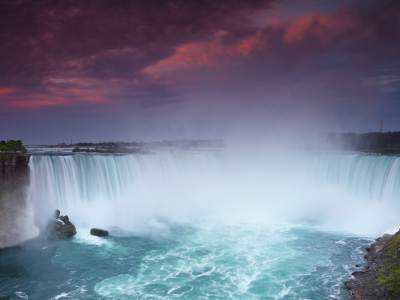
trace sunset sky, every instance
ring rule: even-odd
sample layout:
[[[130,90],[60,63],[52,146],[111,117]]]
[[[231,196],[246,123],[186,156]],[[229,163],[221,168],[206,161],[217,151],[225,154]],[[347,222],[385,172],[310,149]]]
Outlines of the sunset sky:
[[[400,131],[400,1],[308,0],[229,0],[225,1],[205,0],[180,1],[74,0],[2,0],[0,6],[0,140],[22,139],[25,144],[37,144],[88,141],[141,141],[183,138],[190,139],[226,138],[233,135],[284,129],[320,132],[363,132],[378,131],[379,121],[383,119],[385,131]]]

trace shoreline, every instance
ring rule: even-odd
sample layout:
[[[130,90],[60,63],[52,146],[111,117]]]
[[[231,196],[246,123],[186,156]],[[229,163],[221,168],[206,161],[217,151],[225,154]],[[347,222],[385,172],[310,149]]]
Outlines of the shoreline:
[[[367,253],[364,257],[365,259],[369,260],[369,264],[364,271],[357,271],[352,273],[353,277],[345,281],[344,285],[350,292],[355,299],[369,300],[384,299],[400,299],[400,230],[393,235],[385,234],[376,240],[370,247],[366,249]]]

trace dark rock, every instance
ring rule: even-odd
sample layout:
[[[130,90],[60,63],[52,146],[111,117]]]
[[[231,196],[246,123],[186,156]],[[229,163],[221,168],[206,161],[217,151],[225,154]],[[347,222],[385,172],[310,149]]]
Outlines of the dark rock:
[[[112,226],[114,227],[110,227],[108,230],[109,234],[112,235],[123,235],[124,233],[124,231],[118,226]]]
[[[365,272],[353,272],[352,274],[354,277],[359,279],[360,278],[364,277],[365,276]]]
[[[382,241],[385,241],[390,239],[394,236],[389,234],[384,234],[381,238]]]
[[[369,260],[373,260],[373,256],[369,253],[367,253],[364,257],[364,258]]]
[[[66,239],[64,238],[70,237],[76,234],[77,232],[75,226],[72,224],[66,225],[59,221],[55,220],[50,220],[47,226],[46,231],[47,238],[52,239]]]
[[[46,228],[45,232],[45,236],[50,239],[64,239],[68,237],[70,237],[76,234],[77,233],[76,228],[69,220],[69,216],[60,216],[60,211],[57,209],[54,214],[55,220],[54,219],[50,220]]]
[[[73,224],[69,221],[69,217],[67,215],[65,216],[60,216],[59,219],[63,221],[65,225],[71,225]]]
[[[376,294],[377,297],[380,298],[384,297],[385,295],[384,291],[382,290],[378,290]]]
[[[356,268],[357,266],[357,268],[361,266],[357,265],[359,264],[355,265]]]
[[[90,234],[96,236],[106,236],[108,235],[108,231],[100,229],[94,228],[93,228],[90,230]]]

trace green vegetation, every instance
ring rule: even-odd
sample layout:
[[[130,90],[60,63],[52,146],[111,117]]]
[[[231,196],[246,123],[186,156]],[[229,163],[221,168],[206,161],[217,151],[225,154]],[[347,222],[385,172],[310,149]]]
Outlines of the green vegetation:
[[[400,259],[398,256],[398,252],[400,249],[400,235],[396,235],[387,245],[388,252],[387,254],[390,258],[383,269],[379,271],[378,276],[379,274],[379,284],[389,290],[399,293],[400,291]]]
[[[27,149],[22,145],[22,141],[20,140],[10,140],[7,142],[5,142],[4,140],[0,142],[0,151],[21,151],[22,153],[26,153],[27,151]]]

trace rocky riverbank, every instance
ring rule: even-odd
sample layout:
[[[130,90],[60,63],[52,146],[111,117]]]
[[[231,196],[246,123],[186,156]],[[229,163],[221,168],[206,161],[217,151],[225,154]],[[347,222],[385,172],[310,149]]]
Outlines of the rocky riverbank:
[[[364,272],[353,272],[353,277],[345,282],[345,286],[350,290],[353,296],[357,299],[367,300],[384,299],[400,299],[400,230],[394,235],[390,235],[386,234],[376,240],[378,241],[367,249],[367,253],[364,258],[370,260],[370,264]]]

